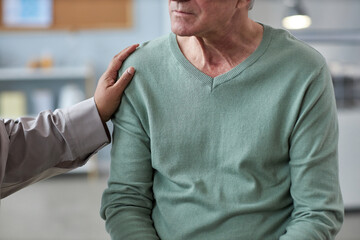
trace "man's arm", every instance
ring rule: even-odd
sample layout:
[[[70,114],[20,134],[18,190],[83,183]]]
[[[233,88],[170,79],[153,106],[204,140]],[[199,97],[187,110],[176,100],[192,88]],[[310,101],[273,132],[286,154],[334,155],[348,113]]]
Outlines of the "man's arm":
[[[279,240],[321,239],[328,240],[334,239],[342,224],[343,218],[343,205],[339,183],[338,172],[338,154],[337,150],[338,136],[338,128],[334,93],[329,72],[325,66],[309,86],[303,99],[302,105],[300,109],[299,116],[290,139],[290,154],[291,193],[293,200],[294,208],[291,220],[286,228],[286,232]]]
[[[17,120],[0,120],[0,147],[1,151],[0,156],[0,182],[1,190],[0,194],[1,198],[5,197],[18,190],[37,181],[65,172],[85,164],[89,157],[95,153],[101,148],[110,142],[110,138],[105,122],[109,119],[120,103],[120,99],[123,91],[131,79],[134,73],[134,69],[130,68],[116,81],[118,71],[121,66],[123,61],[135,50],[138,45],[133,45],[120,53],[114,57],[107,70],[100,79],[95,93],[95,97],[84,101],[67,109],[58,109],[53,112],[49,111],[42,112],[35,118],[20,118]]]
[[[112,239],[139,239],[154,240],[159,239],[151,217],[153,206],[153,176],[154,172],[151,161],[150,140],[145,124],[144,113],[139,115],[140,108],[134,105],[134,92],[139,90],[130,85],[123,97],[121,105],[113,120],[114,127],[113,138],[113,144],[111,154],[111,160],[110,175],[108,183],[108,187],[104,192],[102,198],[101,211],[101,216],[106,222],[106,228]]]

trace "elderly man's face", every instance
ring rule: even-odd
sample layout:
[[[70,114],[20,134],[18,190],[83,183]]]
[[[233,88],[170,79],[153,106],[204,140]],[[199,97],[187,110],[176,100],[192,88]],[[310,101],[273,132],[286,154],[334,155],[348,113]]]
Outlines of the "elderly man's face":
[[[212,34],[231,24],[231,20],[235,13],[239,2],[246,2],[246,0],[168,0],[172,31],[176,34],[182,36],[196,36],[203,37],[207,34]]]

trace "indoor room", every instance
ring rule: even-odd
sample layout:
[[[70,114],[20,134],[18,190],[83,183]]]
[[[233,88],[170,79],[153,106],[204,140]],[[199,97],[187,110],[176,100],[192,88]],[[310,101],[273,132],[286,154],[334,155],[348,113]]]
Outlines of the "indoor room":
[[[0,0],[0,123],[10,119],[16,120],[21,117],[36,117],[40,112],[59,109],[68,109],[81,102],[93,97],[99,80],[107,69],[114,56],[127,47],[136,44],[143,44],[172,34],[168,2],[197,2],[192,6],[206,6],[209,0],[17,0]],[[360,240],[360,232],[360,127],[360,0],[255,0],[253,8],[249,12],[249,17],[256,23],[287,31],[301,43],[308,45],[323,56],[330,74],[332,90],[335,96],[334,101],[338,127],[330,139],[325,137],[321,141],[335,143],[338,135],[337,151],[332,157],[336,160],[330,171],[338,169],[338,176],[345,212],[344,222],[335,240]],[[1,199],[0,216],[0,240],[87,240],[110,239],[105,226],[105,221],[101,218],[102,196],[108,185],[108,181],[117,149],[110,143],[100,149],[94,149],[85,165],[40,181],[33,184],[25,183],[24,188]],[[330,176],[327,180],[312,178],[307,189],[325,182],[338,181]],[[105,123],[110,137],[118,126],[110,120]],[[171,108],[169,115],[176,110],[185,112],[194,106],[185,105]],[[156,69],[162,64],[171,64],[172,60],[163,59],[160,63],[154,62],[149,65]],[[143,130],[148,136],[151,132],[143,122],[149,119],[139,117],[138,122],[144,125]],[[253,133],[265,138],[267,133],[262,132],[265,126],[260,126]],[[177,141],[165,138],[174,133],[161,132],[165,142]],[[191,121],[193,115],[178,117],[178,120]],[[268,75],[286,71],[280,66]],[[148,155],[156,157],[158,148],[154,147]],[[272,148],[261,145],[258,152],[264,149],[272,152]],[[287,48],[278,47],[277,52],[287,52]],[[0,172],[6,171],[6,159],[0,161],[5,163]],[[149,137],[151,148],[157,142]],[[1,158],[5,149],[0,141]],[[127,103],[133,99],[131,95],[123,100]],[[22,149],[16,148],[16,154],[21,156]],[[46,141],[38,149],[47,149]],[[143,76],[139,65],[136,74]],[[315,187],[311,191],[316,195],[319,190]],[[158,72],[149,70],[151,77]],[[304,97],[311,93],[310,89],[304,93]],[[152,168],[163,168],[153,163]],[[224,107],[222,116],[233,116],[227,115]],[[157,100],[148,99],[150,105]],[[136,114],[138,109],[130,104]],[[279,102],[279,108],[287,103]],[[197,142],[199,151],[203,145]],[[200,183],[196,183],[200,189],[204,189]],[[272,62],[279,61],[275,55]],[[166,118],[166,114],[155,119]],[[259,106],[258,113],[265,107]],[[295,63],[298,56],[292,56]],[[167,151],[177,150],[175,146]],[[94,126],[81,126],[90,129]],[[161,92],[161,86],[155,86]],[[169,104],[176,100],[169,99]],[[27,168],[22,174],[27,175]],[[213,178],[214,185],[218,179]],[[223,87],[228,83],[222,82]],[[180,68],[180,64],[173,69]]]

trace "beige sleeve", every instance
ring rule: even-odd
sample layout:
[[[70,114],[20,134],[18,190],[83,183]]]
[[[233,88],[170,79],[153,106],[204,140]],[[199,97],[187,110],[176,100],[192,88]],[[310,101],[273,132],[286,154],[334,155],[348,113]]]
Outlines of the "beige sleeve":
[[[35,118],[20,118],[17,120],[0,120],[0,147],[1,151],[0,156],[0,182],[1,188],[0,197],[3,198],[18,190],[42,179],[57,175],[75,168],[84,165],[91,156],[104,146],[110,142],[110,136],[107,128],[102,123],[93,98],[91,98],[66,109],[58,109],[53,112],[49,111],[42,112]]]

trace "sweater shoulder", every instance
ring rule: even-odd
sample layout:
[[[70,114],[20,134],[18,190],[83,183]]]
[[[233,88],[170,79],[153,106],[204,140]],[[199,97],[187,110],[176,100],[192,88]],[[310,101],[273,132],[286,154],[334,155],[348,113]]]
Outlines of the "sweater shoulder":
[[[169,34],[164,36],[160,37],[150,41],[145,42],[139,46],[137,50],[132,54],[128,58],[125,62],[125,67],[131,66],[140,68],[144,69],[145,68],[151,68],[155,65],[159,65],[159,61],[163,60],[165,57],[169,56]]]
[[[143,97],[146,96],[153,96],[159,86],[167,79],[162,77],[164,71],[168,70],[169,62],[169,56],[172,56],[171,52],[169,40],[170,35],[166,35],[144,43],[139,46],[137,50],[128,57],[119,71],[119,77],[129,67],[131,66],[135,68],[135,75],[127,87],[124,92],[132,102],[145,102],[148,100]]]
[[[146,42],[140,45],[135,52],[134,52],[124,61],[123,65],[119,71],[119,76],[130,66],[135,68],[135,74],[132,80],[125,91],[135,88],[148,88],[154,85],[154,81],[157,81],[159,73],[161,73],[163,68],[167,65],[168,58],[171,53],[169,45],[169,35],[165,35],[156,39]]]
[[[310,45],[299,39],[286,30],[282,29],[278,29],[272,28],[272,34],[273,38],[272,43],[273,47],[272,48],[279,54],[283,57],[291,62],[296,58],[296,63],[304,69],[312,69],[316,68],[321,69],[326,63],[326,61],[322,54]]]

